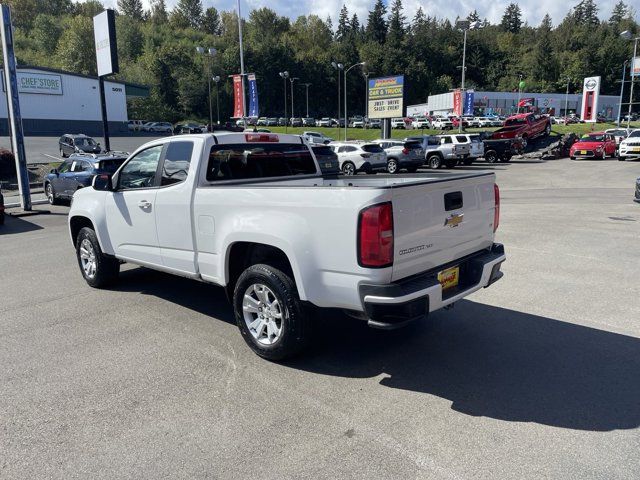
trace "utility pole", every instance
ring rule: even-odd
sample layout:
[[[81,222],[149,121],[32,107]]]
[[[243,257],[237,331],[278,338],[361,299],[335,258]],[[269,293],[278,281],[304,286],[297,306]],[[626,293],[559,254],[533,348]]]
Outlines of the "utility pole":
[[[303,84],[306,88],[306,118],[309,118],[309,99],[308,95],[309,91],[309,86],[313,85],[310,83],[305,83]]]
[[[570,77],[567,77],[566,80],[567,80],[567,84],[565,96],[565,105],[564,116],[565,120],[564,124],[566,125],[566,120],[568,116],[568,98],[570,83]]]
[[[291,117],[293,120],[294,116],[294,82],[300,78],[296,77],[290,77],[291,91]]]
[[[345,142],[347,139],[347,129],[348,125],[347,110],[347,82],[346,84],[347,77],[347,73],[353,68],[357,66],[364,66],[366,62],[359,62],[347,68],[344,72],[343,79],[344,77],[344,109],[345,123],[344,128]]]
[[[239,33],[240,64],[241,70],[242,109],[242,113],[244,126],[245,130],[247,126],[246,118],[245,91],[245,73],[244,69],[243,48],[242,20],[241,13],[240,0],[237,0],[238,25]]]
[[[338,125],[338,136],[337,140],[340,140],[340,127],[339,123],[340,119],[341,104],[340,87],[340,72],[344,69],[344,65],[342,63],[332,62],[332,66],[338,71],[338,79],[337,83],[338,89],[338,115],[337,119]]]
[[[284,109],[285,129],[285,133],[287,133],[288,129],[287,105],[287,80],[289,77],[289,72],[287,71],[283,71],[285,72],[280,72],[279,74],[283,80],[284,89],[283,90],[284,96],[283,94],[284,102]]]
[[[368,110],[368,91],[369,89],[368,84],[368,80],[370,73],[368,72],[364,72],[363,74],[365,78],[365,104],[364,113],[365,121],[364,125],[366,126],[367,125],[369,121]]]
[[[620,127],[621,113],[623,97],[624,86],[625,80],[626,68],[629,60],[625,60],[623,64],[622,77],[621,88],[620,92],[619,105],[617,120],[617,127]]]
[[[211,79],[215,82],[216,88],[216,101],[217,121],[218,126],[220,124],[220,120],[219,99],[219,82],[221,78],[220,76],[215,76]]]
[[[634,41],[633,56],[630,63],[630,83],[631,81],[630,90],[629,103],[627,121],[627,129],[629,129],[631,120],[633,101],[633,97],[635,74],[634,69],[640,67],[639,65],[636,65],[636,61],[638,40],[640,40],[640,37],[633,38],[632,34],[629,30],[621,32],[620,36],[625,39]]]

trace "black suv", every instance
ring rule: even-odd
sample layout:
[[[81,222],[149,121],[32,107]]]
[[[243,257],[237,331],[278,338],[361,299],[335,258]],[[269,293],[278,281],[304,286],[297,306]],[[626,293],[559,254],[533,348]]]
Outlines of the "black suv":
[[[98,143],[92,138],[83,134],[64,134],[59,140],[59,149],[61,157],[65,158],[74,153],[89,153],[96,154],[101,153],[102,150],[99,143]]]

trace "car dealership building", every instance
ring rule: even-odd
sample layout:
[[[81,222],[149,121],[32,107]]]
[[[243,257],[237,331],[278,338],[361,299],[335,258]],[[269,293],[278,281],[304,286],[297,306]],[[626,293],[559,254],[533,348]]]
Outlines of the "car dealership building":
[[[25,135],[51,135],[56,136],[66,133],[83,133],[94,136],[102,135],[102,120],[98,78],[55,69],[40,67],[18,66],[17,76],[21,116]],[[127,133],[127,98],[148,96],[148,87],[114,80],[105,81],[105,94],[110,134],[115,135]],[[6,100],[0,102],[0,135],[9,135],[8,112]],[[6,89],[2,75],[2,88],[6,98]]]
[[[517,112],[518,98],[542,113],[560,116],[565,116],[565,99],[567,102],[567,114],[575,113],[579,114],[582,100],[582,94],[546,93],[520,92],[502,92],[474,91],[474,115],[509,115]],[[415,105],[407,106],[407,116],[445,115],[454,111],[454,91],[440,94],[428,96],[427,103]],[[618,114],[619,96],[599,95],[598,112],[608,119],[616,119]],[[526,110],[521,107],[521,112]]]

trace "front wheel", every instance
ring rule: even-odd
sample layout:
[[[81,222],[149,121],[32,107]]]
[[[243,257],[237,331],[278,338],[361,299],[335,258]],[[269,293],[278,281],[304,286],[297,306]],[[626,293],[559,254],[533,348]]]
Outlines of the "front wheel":
[[[551,127],[548,123],[547,126],[545,128],[544,137],[549,136],[551,132]]]
[[[50,205],[57,205],[60,203],[56,195],[53,187],[51,183],[47,183],[45,188],[45,192],[47,197],[47,200]]]
[[[116,280],[119,273],[119,262],[116,258],[105,255],[102,251],[95,233],[93,229],[85,227],[80,230],[76,240],[76,250],[78,263],[82,274],[86,282],[92,287],[97,288],[101,288],[108,285]]]
[[[626,161],[626,157],[618,156],[618,161]]]
[[[246,343],[257,355],[270,360],[282,360],[298,353],[306,346],[311,336],[311,320],[305,313],[299,298],[295,283],[290,276],[275,267],[264,264],[256,264],[246,269],[239,278],[234,289],[233,303],[236,322]]]
[[[496,152],[491,150],[485,153],[485,161],[488,163],[496,163],[498,160],[498,156]]]
[[[433,155],[428,158],[427,162],[429,166],[430,169],[438,169],[440,168],[442,164],[442,160],[439,155]]]
[[[389,158],[387,162],[387,172],[390,174],[394,174],[398,172],[398,164],[397,160],[393,158]]]
[[[345,162],[342,167],[342,173],[346,176],[351,176],[355,175],[355,165],[351,162]]]
[[[455,160],[447,160],[445,163],[446,168],[451,169],[455,168],[456,164],[457,166],[458,160],[453,159]]]

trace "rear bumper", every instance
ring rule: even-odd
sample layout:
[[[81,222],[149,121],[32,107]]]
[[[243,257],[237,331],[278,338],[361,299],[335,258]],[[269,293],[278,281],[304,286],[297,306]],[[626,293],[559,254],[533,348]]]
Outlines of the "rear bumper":
[[[429,313],[445,307],[483,287],[487,287],[501,278],[503,275],[499,268],[506,258],[502,244],[495,244],[489,248],[450,263],[394,283],[383,285],[362,284],[359,288],[359,292],[369,326],[385,329],[397,328],[415,320],[423,318]],[[438,272],[455,265],[460,267],[459,286],[444,292],[437,278]]]

